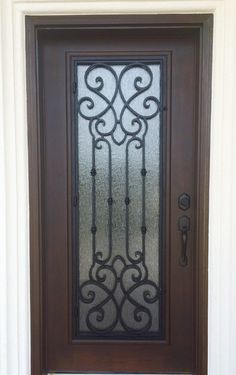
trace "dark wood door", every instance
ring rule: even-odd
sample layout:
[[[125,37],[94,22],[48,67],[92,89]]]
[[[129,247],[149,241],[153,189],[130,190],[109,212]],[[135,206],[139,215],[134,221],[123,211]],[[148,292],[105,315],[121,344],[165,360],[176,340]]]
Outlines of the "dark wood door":
[[[197,143],[197,127],[199,67],[199,33],[194,29],[154,29],[137,27],[131,28],[101,27],[78,29],[38,29],[38,72],[41,144],[40,148],[41,168],[41,198],[43,245],[42,279],[43,287],[43,328],[45,363],[45,372],[77,372],[186,373],[193,372],[195,367],[195,315],[196,229]]]

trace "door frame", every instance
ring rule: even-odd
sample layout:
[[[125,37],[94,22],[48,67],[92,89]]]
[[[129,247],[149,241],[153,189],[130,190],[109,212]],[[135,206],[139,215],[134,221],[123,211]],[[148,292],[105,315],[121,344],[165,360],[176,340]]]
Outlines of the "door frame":
[[[28,115],[29,190],[30,214],[30,281],[31,311],[31,369],[32,375],[44,375],[44,360],[45,356],[43,334],[43,317],[44,313],[42,308],[43,294],[42,283],[43,277],[42,273],[43,265],[42,249],[43,235],[41,227],[41,172],[40,145],[42,141],[40,133],[38,80],[37,51],[38,30],[44,28],[55,28],[59,29],[74,28],[108,27],[110,25],[117,27],[127,27],[132,28],[140,24],[144,27],[180,29],[191,28],[199,31],[200,39],[199,90],[199,106],[197,116],[197,152],[198,158],[196,167],[198,179],[196,208],[198,213],[196,228],[196,273],[195,277],[196,283],[196,298],[194,302],[197,307],[196,312],[196,339],[195,357],[196,365],[196,375],[207,375],[208,323],[208,257],[209,183],[210,135],[211,89],[211,83],[213,19],[212,14],[186,15],[163,15],[138,15],[134,17],[129,15],[103,16],[26,16],[26,59]]]

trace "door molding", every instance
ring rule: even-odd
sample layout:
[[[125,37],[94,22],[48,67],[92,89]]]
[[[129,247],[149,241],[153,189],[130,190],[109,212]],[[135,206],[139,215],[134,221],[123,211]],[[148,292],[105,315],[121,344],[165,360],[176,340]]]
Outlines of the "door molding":
[[[0,329],[1,333],[0,358],[0,372],[11,375],[30,375],[30,325],[29,236],[28,157],[27,136],[25,50],[25,15],[35,15],[101,14],[150,13],[154,14],[191,13],[198,14],[211,12],[214,16],[213,59],[213,80],[211,129],[209,247],[209,314],[208,375],[218,375],[234,373],[236,368],[236,360],[234,350],[236,342],[236,330],[234,312],[236,307],[235,288],[236,281],[235,264],[236,260],[235,245],[236,240],[235,217],[236,199],[232,192],[236,190],[236,170],[233,163],[236,159],[235,136],[235,126],[236,76],[233,74],[236,62],[236,48],[235,41],[236,25],[235,21],[236,5],[235,0],[199,0],[191,1],[187,0],[121,1],[70,1],[10,0],[2,2],[0,15],[2,43],[0,47],[0,137],[1,141],[0,154],[0,224],[0,250],[1,254],[0,273],[0,293],[2,305],[6,307],[0,310]]]
[[[197,200],[196,205],[198,214],[196,229],[196,247],[198,251],[196,257],[196,298],[194,302],[198,308],[196,312],[196,325],[195,329],[196,337],[196,375],[207,375],[207,361],[208,293],[208,229],[209,173],[210,143],[211,83],[211,61],[213,17],[209,14],[199,15],[190,15],[136,15],[136,17],[122,15],[118,16],[100,16],[26,17],[27,88],[28,106],[28,126],[29,178],[30,218],[30,271],[31,293],[31,350],[32,356],[31,367],[32,375],[39,375],[44,374],[44,361],[45,355],[44,351],[42,326],[43,316],[42,302],[43,298],[42,281],[43,277],[42,273],[43,263],[42,252],[43,234],[41,228],[41,172],[40,145],[42,141],[40,135],[38,81],[37,62],[37,44],[38,30],[44,28],[87,28],[96,26],[103,27],[131,28],[137,25],[144,27],[181,29],[188,28],[198,29],[200,37],[199,91],[199,110],[197,114],[197,129],[198,149],[197,172],[198,178],[201,182],[197,188]]]

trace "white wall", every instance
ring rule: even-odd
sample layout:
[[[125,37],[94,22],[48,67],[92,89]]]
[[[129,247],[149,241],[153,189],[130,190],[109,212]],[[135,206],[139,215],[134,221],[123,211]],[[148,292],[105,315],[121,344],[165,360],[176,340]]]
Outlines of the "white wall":
[[[0,38],[1,42],[0,59],[0,267],[0,375],[30,375],[30,343],[29,284],[29,237],[28,197],[27,136],[25,75],[24,14],[69,14],[92,13],[197,13],[213,12],[215,16],[214,40],[211,156],[210,197],[210,225],[209,240],[210,244],[209,281],[209,375],[236,375],[236,294],[235,290],[236,280],[236,105],[236,0],[194,0],[112,1],[85,1],[11,0],[1,0]]]

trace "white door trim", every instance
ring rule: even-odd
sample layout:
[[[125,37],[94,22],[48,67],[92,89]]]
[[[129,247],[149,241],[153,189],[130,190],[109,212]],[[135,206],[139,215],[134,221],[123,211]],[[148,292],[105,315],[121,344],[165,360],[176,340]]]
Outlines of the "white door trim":
[[[210,190],[209,268],[209,375],[236,375],[236,322],[235,318],[236,304],[235,286],[236,282],[236,221],[235,217],[236,207],[236,70],[236,0],[194,1],[190,0],[116,1],[85,1],[9,0],[1,0],[1,12],[0,91],[0,250],[0,296],[1,300],[0,319],[0,375],[30,375],[30,310],[29,257],[29,220],[27,132],[26,101],[25,38],[25,15],[123,14],[132,13],[214,13],[213,74],[211,135]]]

